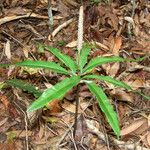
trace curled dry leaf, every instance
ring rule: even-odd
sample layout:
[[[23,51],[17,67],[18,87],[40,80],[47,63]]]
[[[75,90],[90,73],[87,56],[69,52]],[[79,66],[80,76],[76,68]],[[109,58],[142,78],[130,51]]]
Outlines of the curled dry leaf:
[[[133,28],[135,28],[135,23],[133,19],[134,18],[132,18],[128,16],[127,16],[123,18],[125,19],[123,20],[125,20],[131,24],[132,24]]]
[[[77,41],[73,41],[69,43],[65,46],[71,48],[78,46],[77,45]]]
[[[128,126],[123,129],[122,129],[120,134],[121,136],[125,136],[131,134],[137,130],[141,128],[143,128],[141,127],[145,124],[147,124],[147,120],[145,119],[139,119],[137,120],[136,120],[132,123],[128,125]]]
[[[11,60],[11,55],[10,44],[10,40],[7,40],[6,44],[5,45],[5,54],[9,60],[10,58]]]
[[[96,45],[100,48],[101,48],[105,50],[109,50],[109,48],[105,45],[99,42],[95,42]]]

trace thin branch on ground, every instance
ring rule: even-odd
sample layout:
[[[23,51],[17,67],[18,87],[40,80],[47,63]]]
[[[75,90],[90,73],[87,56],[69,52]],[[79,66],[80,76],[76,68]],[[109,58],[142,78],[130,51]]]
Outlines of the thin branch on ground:
[[[112,140],[114,143],[115,144],[119,147],[122,148],[124,148],[128,150],[134,150],[132,149],[137,150],[150,150],[148,148],[142,147],[134,143],[132,144],[130,144],[126,142],[117,140],[118,139],[112,138]],[[92,124],[91,120],[88,120],[87,118],[86,122],[87,126],[89,129],[89,130],[92,134],[96,134],[100,140],[102,140],[106,143],[105,135],[101,132],[97,129],[99,128],[97,128]]]
[[[134,27],[134,20],[133,23],[129,22],[128,23],[127,28],[128,26],[128,35],[130,39],[132,36],[132,31],[131,31]],[[136,4],[136,0],[131,0],[132,8],[132,10],[131,17],[133,21],[133,18],[135,14],[135,10],[137,6]]]
[[[72,132],[72,129],[70,129],[74,126],[74,122],[69,126],[66,122],[66,124],[69,128],[62,136],[58,143],[57,142],[56,148],[59,149],[61,143],[65,138],[70,131]],[[90,104],[93,99],[91,99],[88,104],[84,107],[82,113],[84,113],[84,111],[88,108]],[[79,114],[77,118],[77,121],[81,116],[81,114]]]
[[[54,36],[61,30],[66,27],[71,23],[72,23],[74,19],[72,18],[70,19],[59,26],[52,32],[52,37],[56,37]]]
[[[51,4],[51,0],[48,0],[48,11],[49,25],[50,33],[52,33],[53,29],[53,24],[54,26],[53,21],[53,17]]]
[[[25,128],[25,132],[26,146],[26,150],[29,150],[29,144],[28,131],[28,126],[27,117],[28,119],[27,115],[21,107],[15,102],[14,103],[20,110],[24,115]]]

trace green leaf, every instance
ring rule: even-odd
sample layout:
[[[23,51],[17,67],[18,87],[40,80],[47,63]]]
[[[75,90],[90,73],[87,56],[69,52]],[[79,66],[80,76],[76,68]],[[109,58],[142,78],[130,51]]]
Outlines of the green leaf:
[[[24,66],[32,68],[40,68],[49,69],[55,72],[65,74],[69,74],[67,70],[62,67],[57,63],[52,62],[40,61],[27,60],[25,61],[16,63],[16,66]]]
[[[145,98],[145,99],[150,100],[150,96],[144,94],[138,91],[134,90],[133,91],[133,92],[138,94]]]
[[[90,45],[84,44],[81,50],[80,54],[79,67],[82,74],[82,70],[86,63],[87,63],[87,59],[91,49],[89,46]]]
[[[101,109],[104,113],[105,114],[108,121],[114,132],[117,136],[118,138],[120,135],[120,130],[119,123],[117,115],[109,101],[106,95],[103,91],[102,88],[98,87],[95,83],[91,82],[86,82],[87,85],[92,94],[94,94],[95,95]]]
[[[37,43],[38,50],[40,53],[44,53],[45,47],[44,45],[38,42]]]
[[[61,63],[63,63],[68,67],[69,67],[74,74],[76,73],[77,67],[75,63],[72,58],[67,55],[66,55],[62,53],[56,48],[50,47],[46,47],[47,49],[48,50],[52,53],[61,61],[63,62]]]
[[[47,103],[52,101],[53,100],[62,98],[64,95],[76,85],[79,83],[80,79],[80,77],[76,76],[72,76],[71,78],[67,78],[62,81],[58,83],[52,87],[46,90],[37,100],[33,102],[31,106],[29,107],[27,111],[30,112],[38,109],[46,105]]]
[[[122,62],[126,60],[126,59],[116,56],[111,56],[113,57],[97,57],[91,60],[88,64],[83,70],[83,72],[86,72],[98,66],[106,63],[117,62]]]
[[[96,79],[108,82],[116,86],[118,86],[124,88],[128,90],[132,90],[132,88],[128,85],[125,83],[112,78],[113,77],[105,76],[91,75],[87,75],[82,78],[84,79]]]
[[[131,91],[144,97],[145,99],[150,100],[150,96],[148,96],[138,91],[134,90],[128,85],[125,83],[112,78],[112,77],[107,76],[103,76],[91,75],[86,75],[81,79],[96,79],[105,81],[110,83],[116,86],[118,86],[124,88],[128,90],[132,90]]]
[[[0,64],[0,68],[5,68],[13,65],[14,64]]]
[[[34,86],[20,80],[16,79],[10,79],[12,80],[7,80],[6,82],[7,84],[21,89],[28,92],[29,93],[35,94],[33,95],[37,98],[43,93],[41,91],[37,90]]]

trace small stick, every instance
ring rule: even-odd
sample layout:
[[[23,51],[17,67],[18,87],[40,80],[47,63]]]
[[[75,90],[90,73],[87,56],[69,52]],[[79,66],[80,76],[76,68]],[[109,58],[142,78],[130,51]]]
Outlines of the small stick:
[[[128,150],[150,150],[148,148],[142,147],[134,143],[133,144],[129,144],[126,142],[118,140],[114,138],[112,138],[113,141],[118,147],[127,149]],[[93,125],[92,121],[87,119],[86,122],[88,128],[90,132],[97,135],[99,139],[104,140],[102,141],[106,142],[105,135],[101,132],[100,132],[98,128],[97,128]]]
[[[29,143],[28,132],[28,128],[27,115],[21,107],[15,102],[14,103],[20,110],[23,114],[24,115],[25,129],[25,134],[26,146],[26,150],[29,150]]]
[[[136,27],[132,26],[134,25],[130,23],[132,22],[128,22],[127,29],[128,27],[128,35],[130,39],[132,37],[132,33],[131,30]],[[131,18],[133,19],[135,12],[136,6],[137,8],[136,4],[136,0],[131,0],[132,5],[132,9]]]
[[[53,37],[61,30],[70,24],[73,20],[73,18],[70,19],[59,26],[52,32],[52,37]]]
[[[79,100],[79,96],[80,86],[78,83],[77,88],[77,90],[75,99],[76,103],[75,117],[74,129],[73,134],[74,139],[76,135],[77,126],[78,124],[77,125],[78,119],[78,114]]]
[[[54,26],[53,21],[53,17],[51,4],[51,0],[48,0],[48,11],[49,25],[50,33],[52,33],[53,29],[53,24]]]

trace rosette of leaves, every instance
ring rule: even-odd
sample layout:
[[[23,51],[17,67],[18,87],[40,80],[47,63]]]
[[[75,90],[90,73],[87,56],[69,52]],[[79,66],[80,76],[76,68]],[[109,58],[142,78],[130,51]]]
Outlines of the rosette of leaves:
[[[87,86],[88,87],[90,92],[94,95],[97,101],[100,108],[105,115],[107,119],[108,122],[112,128],[115,134],[116,134],[118,138],[120,134],[120,130],[119,123],[117,114],[115,111],[108,98],[103,90],[103,88],[99,86],[95,83],[95,79],[98,80],[107,82],[119,87],[127,89],[127,90],[135,92],[145,97],[145,98],[150,100],[150,97],[143,94],[139,92],[135,91],[128,85],[109,76],[99,76],[92,73],[92,70],[96,67],[107,63],[120,62],[128,61],[128,60],[121,57],[116,56],[106,57],[98,57],[94,58],[89,61],[88,62],[88,57],[90,53],[91,48],[88,44],[84,44],[80,52],[78,60],[74,60],[69,56],[64,54],[59,50],[56,48],[45,46],[44,46],[46,50],[55,55],[60,61],[60,63],[51,62],[47,61],[38,61],[28,60],[21,62],[16,63],[15,65],[20,67],[24,66],[32,68],[41,68],[48,69],[57,73],[66,75],[67,77],[63,80],[53,86],[42,93],[31,87],[29,89],[22,86],[20,86],[19,82],[16,82],[16,80],[6,81],[10,84],[23,89],[31,93],[35,94],[38,98],[28,107],[27,111],[30,112],[34,111],[43,107],[48,103],[56,99],[62,99],[68,91],[79,84],[84,82]],[[8,66],[3,64],[0,66]]]

